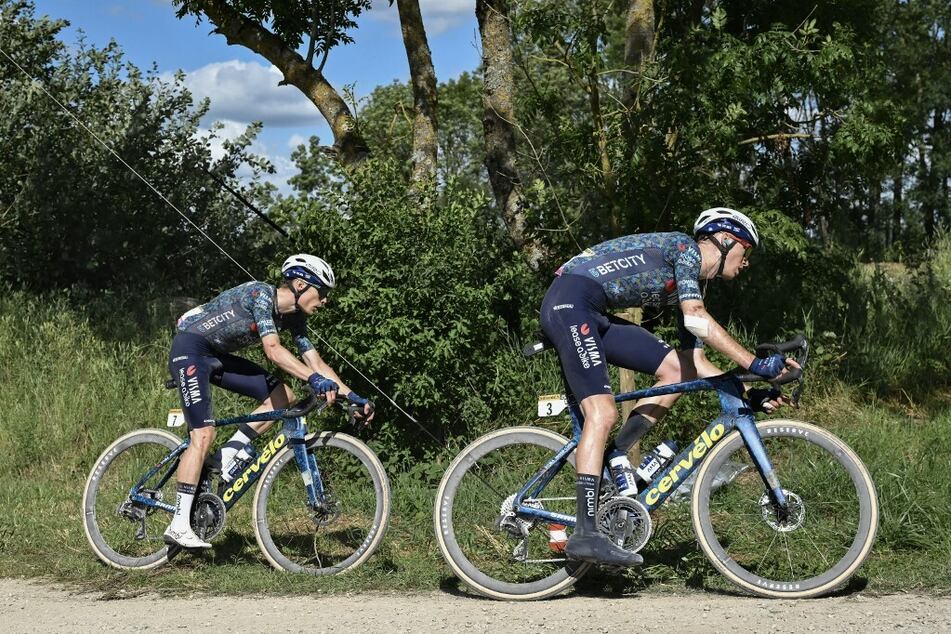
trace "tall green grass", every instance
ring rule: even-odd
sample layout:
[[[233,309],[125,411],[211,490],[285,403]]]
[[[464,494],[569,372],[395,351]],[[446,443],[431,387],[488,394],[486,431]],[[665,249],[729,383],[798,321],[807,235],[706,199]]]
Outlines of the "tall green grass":
[[[100,564],[87,546],[81,524],[80,499],[88,470],[101,451],[119,435],[136,428],[164,426],[166,409],[177,406],[176,394],[163,388],[170,332],[124,321],[119,311],[104,323],[101,311],[9,292],[0,295],[0,376],[6,397],[0,416],[0,575],[47,577],[113,592],[118,596],[142,590],[287,593],[350,590],[434,589],[455,584],[441,560],[432,532],[433,488],[454,453],[487,429],[471,429],[411,468],[390,469],[394,498],[392,526],[381,550],[362,569],[339,579],[313,579],[273,572],[258,553],[251,529],[248,505],[238,504],[212,554],[182,557],[168,566],[146,574],[119,573]],[[951,409],[948,396],[937,390],[914,402],[902,395],[879,397],[873,389],[839,381],[834,356],[820,356],[799,412],[787,410],[781,415],[815,421],[843,437],[865,461],[878,485],[882,509],[880,540],[859,578],[872,591],[951,589],[951,480],[947,477],[951,443]],[[620,591],[647,588],[719,585],[719,580],[696,548],[685,513],[667,515],[648,547],[646,568],[623,575],[593,575],[580,584],[583,592]],[[509,361],[525,381],[507,387],[524,395],[524,403],[513,411],[497,412],[491,427],[537,423],[570,434],[566,419],[534,419],[534,394],[561,391],[553,354],[525,361],[512,341]],[[717,406],[706,397],[685,397],[648,442],[669,436],[689,442]],[[216,411],[221,415],[246,411],[248,402],[216,390]],[[386,438],[369,438],[369,444],[384,458],[397,451]]]

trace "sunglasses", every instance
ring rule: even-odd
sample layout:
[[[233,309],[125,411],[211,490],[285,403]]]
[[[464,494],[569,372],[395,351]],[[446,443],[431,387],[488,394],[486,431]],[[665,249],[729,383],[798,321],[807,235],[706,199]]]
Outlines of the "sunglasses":
[[[328,299],[330,293],[330,289],[322,287],[316,284],[312,284],[308,283],[306,288],[314,288],[317,292],[320,300]],[[306,289],[301,292],[306,292]]]
[[[731,234],[733,240],[741,245],[744,249],[744,253],[743,260],[749,260],[754,248],[752,244]]]

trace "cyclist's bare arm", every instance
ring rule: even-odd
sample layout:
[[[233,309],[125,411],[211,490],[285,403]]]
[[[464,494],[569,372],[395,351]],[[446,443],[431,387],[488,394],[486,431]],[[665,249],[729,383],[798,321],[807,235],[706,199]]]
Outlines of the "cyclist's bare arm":
[[[701,324],[698,328],[707,330],[705,336],[700,337],[705,343],[724,355],[744,369],[748,368],[756,357],[748,351],[738,342],[707,312],[702,301],[698,300],[686,300],[679,304],[686,320],[695,320]],[[702,369],[698,365],[698,372]]]
[[[268,334],[261,338],[262,345],[266,356],[273,363],[289,374],[305,382],[313,374],[314,370],[300,360],[291,352],[282,345],[278,334]]]
[[[351,390],[342,380],[339,376],[322,358],[316,350],[312,349],[304,352],[302,355],[303,360],[312,372],[317,372],[323,376],[332,380],[339,385],[338,393],[342,396],[349,394]]]

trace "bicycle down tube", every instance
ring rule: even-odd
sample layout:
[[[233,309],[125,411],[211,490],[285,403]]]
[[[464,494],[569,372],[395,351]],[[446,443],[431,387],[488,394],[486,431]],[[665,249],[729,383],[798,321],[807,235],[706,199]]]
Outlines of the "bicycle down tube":
[[[615,402],[622,402],[659,395],[715,390],[720,400],[721,414],[709,424],[701,434],[654,477],[649,486],[636,497],[650,511],[656,509],[699,467],[709,450],[734,429],[738,429],[772,500],[782,508],[786,507],[786,498],[767,455],[751,411],[745,405],[740,395],[742,385],[731,373],[719,376],[648,388],[615,395]],[[519,514],[544,520],[574,526],[576,517],[523,505],[523,500],[538,498],[545,487],[562,467],[580,440],[583,418],[576,403],[569,399],[569,410],[573,428],[573,437],[538,473],[521,488],[515,499],[515,507]]]
[[[305,445],[306,425],[302,417],[287,417],[287,408],[272,411],[217,420],[213,426],[221,427],[239,424],[284,419],[283,429],[266,444],[256,458],[242,473],[238,475],[222,493],[222,500],[227,510],[231,509],[255,483],[267,465],[289,441],[307,493],[308,502],[314,507],[323,497],[323,485],[315,459],[307,454]],[[175,512],[175,506],[143,495],[140,492],[144,484],[163,468],[176,461],[189,445],[191,440],[186,439],[156,465],[149,470],[130,491],[130,497],[133,501],[170,512]],[[159,488],[170,478],[174,471],[171,467],[159,482]]]

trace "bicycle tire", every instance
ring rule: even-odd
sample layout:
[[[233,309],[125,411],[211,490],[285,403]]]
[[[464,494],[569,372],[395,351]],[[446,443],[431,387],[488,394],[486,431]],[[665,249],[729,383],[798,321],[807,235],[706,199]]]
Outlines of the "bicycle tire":
[[[553,570],[542,578],[519,582],[508,581],[494,577],[495,572],[481,570],[495,564],[498,571],[515,571],[517,577],[519,568],[506,566],[505,562],[491,561],[493,553],[482,563],[473,563],[474,552],[466,553],[470,543],[474,551],[478,538],[472,539],[472,535],[483,534],[488,539],[495,537],[498,544],[505,544],[505,549],[495,548],[500,553],[512,545],[504,542],[505,536],[496,526],[485,526],[493,512],[498,516],[503,500],[496,497],[513,494],[560,449],[569,441],[562,436],[544,429],[531,427],[513,427],[489,433],[470,443],[450,464],[437,490],[434,517],[435,532],[442,555],[456,576],[480,595],[501,600],[535,600],[550,597],[571,587],[591,567],[588,563],[564,561],[540,564],[539,574]],[[476,530],[461,537],[453,514],[464,478],[469,474],[483,483],[473,482],[475,492],[483,485],[489,493],[484,494],[492,501],[467,505],[466,499],[459,503],[460,508],[477,507],[482,523],[471,522],[471,516],[461,512],[458,524],[473,525]],[[573,452],[566,463],[572,466],[571,473],[557,476],[563,479],[557,485],[557,492],[565,494],[564,506],[569,508],[557,510],[575,515],[574,458]],[[513,461],[501,456],[500,470],[490,473],[488,468],[477,476],[471,469],[488,455],[516,447],[512,454],[523,454],[529,459]],[[536,531],[542,534],[537,538],[542,552],[547,552],[548,531]],[[467,482],[462,498],[470,488]],[[488,484],[486,478],[497,480]],[[555,480],[548,487],[556,486]]]
[[[317,525],[313,511],[307,508],[305,491],[292,449],[288,446],[271,461],[262,474],[253,503],[253,524],[258,544],[269,563],[276,569],[319,576],[343,573],[362,565],[379,547],[387,530],[391,506],[390,485],[383,466],[374,452],[360,440],[345,434],[333,432],[322,432],[306,436],[305,445],[309,453],[314,453],[325,489],[339,504],[339,515],[324,525]],[[372,490],[372,500],[368,497],[367,489]]]
[[[167,547],[162,540],[162,534],[171,515],[162,510],[151,510],[146,517],[146,534],[143,539],[135,539],[136,523],[119,515],[118,508],[128,498],[131,487],[151,468],[182,442],[180,438],[166,431],[153,429],[140,429],[124,435],[112,443],[97,459],[87,478],[82,499],[83,523],[87,539],[93,551],[104,563],[121,570],[152,569],[167,562]],[[163,501],[175,504],[175,478],[169,478],[162,488]],[[148,529],[153,529],[151,537]]]
[[[856,572],[871,551],[878,527],[878,502],[874,483],[861,460],[844,442],[831,433],[813,424],[789,420],[773,420],[756,423],[782,488],[790,493],[790,519],[780,520],[765,502],[765,488],[755,466],[714,492],[714,480],[722,466],[733,461],[752,464],[740,434],[735,430],[712,449],[698,471],[691,506],[694,529],[702,551],[720,573],[737,586],[757,596],[776,598],[809,598],[826,594],[843,584]],[[765,551],[760,552],[748,542],[771,540]],[[749,520],[749,529],[740,529],[745,518]],[[774,555],[772,551],[777,541],[781,542]]]

